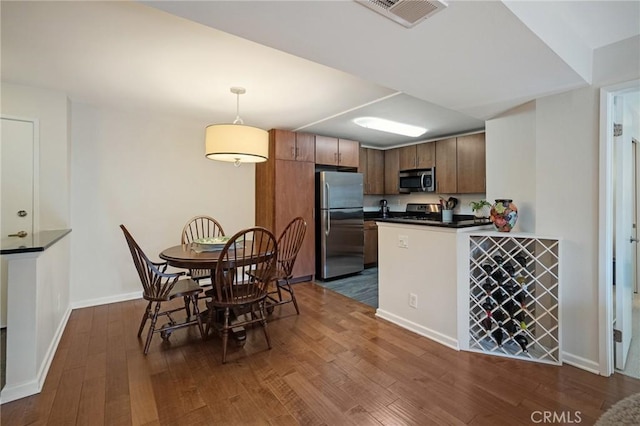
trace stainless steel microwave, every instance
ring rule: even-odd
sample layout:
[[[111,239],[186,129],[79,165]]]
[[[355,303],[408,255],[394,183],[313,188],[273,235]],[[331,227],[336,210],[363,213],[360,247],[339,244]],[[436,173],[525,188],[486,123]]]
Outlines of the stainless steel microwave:
[[[421,192],[435,192],[435,168],[426,168],[428,169],[411,170],[399,171],[399,189],[400,193]]]

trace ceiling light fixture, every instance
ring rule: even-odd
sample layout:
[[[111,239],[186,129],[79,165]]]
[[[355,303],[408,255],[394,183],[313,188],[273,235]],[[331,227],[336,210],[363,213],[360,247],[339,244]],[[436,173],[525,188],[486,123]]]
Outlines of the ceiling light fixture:
[[[417,137],[422,135],[427,132],[428,129],[422,127],[411,125],[374,117],[360,117],[353,120],[357,125],[365,128],[412,137]]]
[[[244,125],[239,113],[239,96],[247,91],[241,87],[233,87],[229,90],[237,96],[237,114],[233,124],[216,124],[207,126],[205,132],[205,154],[207,158],[214,160],[229,162],[233,162],[237,168],[242,162],[249,163],[265,162],[268,158],[268,152],[269,140],[267,131],[254,127]]]

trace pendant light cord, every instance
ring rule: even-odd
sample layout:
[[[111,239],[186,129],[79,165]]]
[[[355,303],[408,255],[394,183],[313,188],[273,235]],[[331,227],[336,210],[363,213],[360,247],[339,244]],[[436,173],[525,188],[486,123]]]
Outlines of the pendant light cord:
[[[236,92],[237,100],[237,112],[235,120],[234,119],[233,124],[238,124],[242,125],[243,123],[243,121],[240,116],[239,111],[239,99],[240,93],[238,92]]]

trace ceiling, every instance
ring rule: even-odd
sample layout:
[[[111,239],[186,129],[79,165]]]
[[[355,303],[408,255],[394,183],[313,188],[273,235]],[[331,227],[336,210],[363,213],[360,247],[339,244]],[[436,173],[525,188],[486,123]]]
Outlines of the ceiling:
[[[485,120],[532,99],[590,84],[593,50],[640,34],[640,1],[580,1],[552,2],[450,1],[447,8],[408,30],[354,1],[295,1],[23,2],[1,2],[1,69],[3,81],[65,91],[74,102],[184,116],[207,123],[230,122],[235,118],[236,100],[228,88],[240,85],[248,90],[240,99],[240,114],[245,123],[264,128],[291,129],[358,140],[367,146],[384,148],[483,129]],[[429,132],[417,139],[358,128],[351,120],[359,116],[375,116],[427,127]]]

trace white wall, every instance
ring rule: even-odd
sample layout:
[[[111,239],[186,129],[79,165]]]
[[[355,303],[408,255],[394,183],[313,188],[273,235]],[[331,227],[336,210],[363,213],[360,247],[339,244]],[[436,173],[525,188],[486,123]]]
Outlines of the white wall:
[[[181,230],[186,221],[195,215],[206,214],[219,219],[227,235],[254,224],[254,165],[246,164],[237,168],[232,164],[208,160],[204,156],[204,129],[207,123],[133,112],[110,110],[74,103],[72,107],[72,189],[71,208],[73,228],[71,290],[72,306],[79,306],[107,302],[142,291],[131,258],[119,225],[124,224],[151,259],[157,260],[162,249],[180,243]]]
[[[487,198],[492,204],[495,199],[504,198],[512,199],[514,203],[518,208],[518,218],[513,232],[534,232],[536,216],[536,131],[535,102],[530,102],[503,114],[498,118],[486,121],[486,176]]]
[[[487,122],[487,184],[489,197],[508,196],[518,205],[520,230],[543,236],[556,237],[563,239],[563,251],[561,255],[561,289],[563,350],[567,361],[597,371],[598,353],[598,303],[597,266],[598,158],[598,91],[593,88],[583,88],[539,99]]]
[[[561,283],[563,349],[568,353],[594,363],[590,367],[597,368],[598,357],[598,215],[599,143],[598,139],[599,93],[597,89],[589,87],[537,100],[536,117],[537,145],[536,158],[539,165],[536,176],[537,211],[536,230],[537,234],[557,236],[563,239]]]

